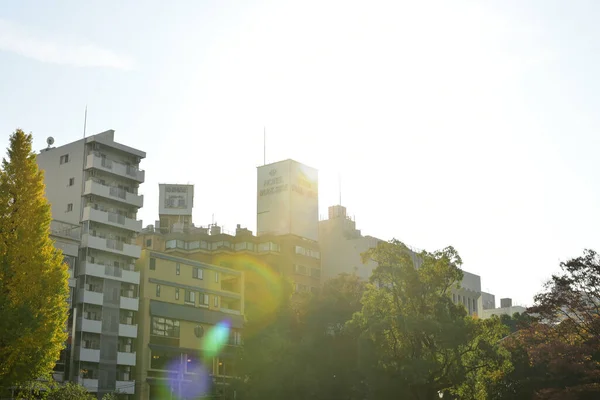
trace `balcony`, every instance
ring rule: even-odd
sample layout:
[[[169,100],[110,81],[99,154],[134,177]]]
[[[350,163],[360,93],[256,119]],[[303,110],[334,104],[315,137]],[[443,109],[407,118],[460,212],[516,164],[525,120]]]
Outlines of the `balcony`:
[[[135,381],[121,381],[117,380],[116,383],[116,391],[120,393],[129,394],[133,395],[135,392]]]
[[[135,220],[116,213],[95,209],[89,206],[84,208],[82,220],[84,221],[88,220],[104,224],[137,232],[141,232],[142,228],[142,221]]]
[[[241,311],[239,310],[232,309],[228,308],[220,308],[219,310],[224,313],[235,315],[241,315]]]
[[[129,310],[138,311],[139,307],[139,299],[137,298],[131,298],[123,296],[121,296],[120,299],[120,308],[123,309]]]
[[[79,324],[77,324],[81,327],[80,329],[84,332],[97,333],[101,333],[102,329],[102,321],[98,320],[92,320],[84,318],[81,318]]]
[[[98,153],[93,153],[87,156],[86,169],[94,168],[114,174],[123,177],[134,180],[140,183],[144,182],[145,178],[145,172],[134,166],[125,164],[117,161],[101,157]]]
[[[96,249],[101,251],[105,251],[133,258],[139,258],[141,254],[141,249],[139,246],[120,241],[114,239],[110,239],[94,236],[88,233],[82,236],[82,247],[87,247]]]
[[[133,353],[117,352],[117,364],[122,365],[124,365],[135,366],[136,362],[136,354],[134,351]]]
[[[96,362],[97,364],[100,360],[100,350],[98,349],[89,349],[81,347],[80,349],[79,356],[79,361]]]
[[[85,182],[84,195],[94,195],[122,202],[137,207],[142,207],[143,203],[143,196],[131,193],[119,188],[107,186],[90,179]]]
[[[104,294],[101,292],[92,291],[84,289],[79,289],[77,296],[77,302],[82,303],[93,304],[102,306],[103,304]]]
[[[119,328],[118,335],[122,337],[137,338],[138,325],[135,325],[119,324]]]
[[[140,280],[140,274],[138,271],[130,270],[112,266],[85,262],[81,262],[79,270],[81,275],[87,275],[110,279],[135,284],[139,284]],[[128,266],[128,268],[134,268]]]
[[[77,383],[83,386],[90,392],[94,392],[94,393],[98,391],[98,379],[93,379],[78,377],[77,379]]]

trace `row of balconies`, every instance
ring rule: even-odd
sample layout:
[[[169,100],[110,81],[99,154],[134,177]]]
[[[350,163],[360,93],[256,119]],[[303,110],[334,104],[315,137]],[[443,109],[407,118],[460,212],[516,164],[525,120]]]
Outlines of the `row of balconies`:
[[[135,381],[122,381],[116,380],[116,390],[121,393],[128,394],[135,394]],[[88,391],[93,392],[98,392],[98,379],[94,379],[84,378],[78,377],[77,383],[85,387]]]
[[[84,207],[82,221],[92,221],[137,232],[141,232],[142,228],[142,221],[128,218],[123,215],[115,213],[92,208],[91,206]]]
[[[101,278],[108,278],[114,280],[135,284],[140,284],[140,273],[137,271],[107,265],[103,265],[86,262],[80,262],[79,274],[93,276]]]
[[[112,253],[133,258],[140,258],[141,254],[141,250],[140,246],[115,239],[100,237],[87,233],[82,235],[81,246]]]
[[[82,317],[78,319],[77,324],[77,329],[85,332],[102,334],[102,320],[95,320],[87,319]],[[137,338],[138,328],[138,324],[129,325],[120,323],[118,330],[118,335],[122,337]]]
[[[80,347],[75,347],[75,360],[87,362],[91,362],[100,363],[100,349],[92,349]],[[134,352],[126,353],[128,352],[117,352],[117,364],[121,365],[134,366],[136,365],[136,353]]]
[[[117,161],[108,159],[104,157],[101,157],[99,153],[92,153],[87,156],[86,169],[95,168],[104,171],[142,183],[145,179],[145,172],[137,167],[132,165],[128,165]]]
[[[143,204],[143,195],[139,195],[132,193],[120,188],[106,185],[92,179],[88,179],[85,183],[84,190],[84,195],[91,195],[98,196],[122,202],[123,203],[140,208]]]
[[[77,293],[77,302],[80,303],[92,304],[101,306],[104,305],[104,293],[88,290],[84,288],[80,288]],[[138,311],[139,307],[139,299],[122,296],[120,296],[120,309]]]

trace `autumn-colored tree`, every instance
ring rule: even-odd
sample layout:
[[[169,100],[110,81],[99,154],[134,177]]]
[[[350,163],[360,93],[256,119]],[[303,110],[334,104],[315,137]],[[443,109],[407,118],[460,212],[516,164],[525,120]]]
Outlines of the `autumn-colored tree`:
[[[19,129],[11,136],[7,159],[3,160],[0,176],[0,387],[4,388],[49,374],[53,368],[66,339],[65,326],[67,317],[68,273],[60,251],[56,250],[49,236],[51,217],[50,206],[44,195],[43,173],[38,169],[35,155],[32,151],[32,136]]]
[[[515,334],[506,344],[512,348],[525,354],[530,368],[524,368],[521,375],[512,377],[513,387],[520,387],[527,392],[533,393],[535,399],[545,400],[594,399],[600,398],[600,258],[597,253],[591,250],[586,250],[583,256],[561,263],[561,273],[554,275],[546,285],[543,292],[535,296],[535,305],[527,310],[529,314],[537,316],[537,320]]]

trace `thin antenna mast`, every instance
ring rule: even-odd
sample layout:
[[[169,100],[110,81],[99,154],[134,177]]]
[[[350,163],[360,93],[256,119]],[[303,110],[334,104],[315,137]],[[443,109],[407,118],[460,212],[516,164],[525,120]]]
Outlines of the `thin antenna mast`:
[[[86,133],[87,117],[87,103],[86,105],[84,119],[84,123],[83,136],[84,138],[86,137]]]
[[[338,174],[339,192],[339,204],[341,207],[342,203],[342,190],[341,177],[341,173]]]
[[[263,127],[263,165],[266,165],[266,127]]]

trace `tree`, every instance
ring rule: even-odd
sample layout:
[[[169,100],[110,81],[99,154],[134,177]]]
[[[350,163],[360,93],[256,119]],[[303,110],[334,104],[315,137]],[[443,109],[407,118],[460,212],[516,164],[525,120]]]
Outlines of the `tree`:
[[[591,250],[585,250],[583,255],[560,264],[561,272],[554,276],[545,284],[544,291],[535,296],[535,305],[526,312],[537,317],[537,321],[530,325],[528,329],[520,331],[514,341],[519,346],[526,350],[531,367],[522,378],[533,384],[533,390],[536,399],[594,399],[600,397],[600,329],[600,258],[597,253]]]
[[[8,160],[4,159],[0,173],[0,361],[0,386],[4,388],[38,378],[51,372],[66,339],[65,324],[67,319],[68,273],[60,251],[56,250],[49,236],[49,227],[51,219],[50,207],[44,195],[43,173],[37,167],[35,155],[32,151],[32,136],[19,129],[10,138],[10,146],[8,150]]]
[[[16,398],[20,400],[37,400],[41,399],[46,400],[94,400],[95,398],[86,388],[78,384],[69,382],[62,384],[52,381],[48,382],[34,381],[20,387],[16,394]]]
[[[498,321],[482,322],[467,316],[463,306],[454,304],[451,299],[451,288],[458,286],[462,278],[461,260],[457,252],[451,247],[431,253],[423,251],[418,255],[422,262],[419,268],[415,267],[410,251],[403,243],[394,240],[387,243],[379,243],[377,247],[366,252],[364,257],[378,263],[362,300],[362,310],[355,314],[350,324],[360,329],[371,342],[377,355],[377,371],[369,383],[369,398],[380,399],[388,398],[429,399],[438,398],[438,392],[463,398],[486,398],[485,387],[476,386],[476,375],[485,376],[490,379],[499,379],[491,372],[506,369],[506,356],[499,353],[499,340],[505,333]]]
[[[343,275],[325,283],[319,295],[299,296],[287,302],[280,308],[269,325],[259,330],[252,328],[257,322],[248,317],[249,336],[245,336],[244,345],[240,353],[238,373],[241,379],[233,384],[228,391],[231,398],[233,389],[237,392],[236,399],[258,399],[275,398],[298,399],[363,399],[360,395],[360,383],[363,376],[359,373],[358,350],[358,338],[346,329],[345,324],[361,306],[360,301],[366,284],[354,276]]]

